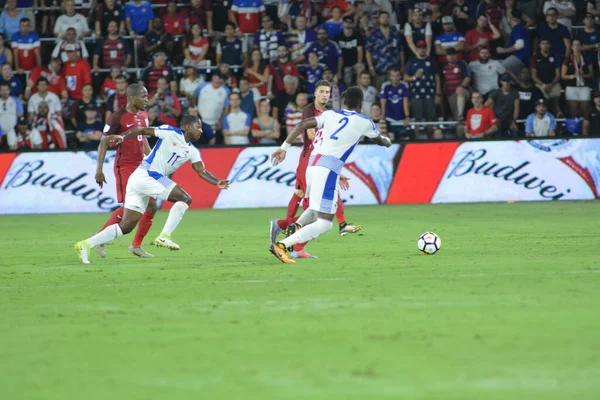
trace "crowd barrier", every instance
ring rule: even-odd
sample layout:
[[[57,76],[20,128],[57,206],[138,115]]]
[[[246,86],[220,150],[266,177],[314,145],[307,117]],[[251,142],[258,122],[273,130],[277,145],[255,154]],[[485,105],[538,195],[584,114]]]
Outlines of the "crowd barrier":
[[[358,146],[344,167],[343,174],[350,178],[351,189],[340,193],[346,205],[356,205],[512,201],[569,200],[588,200],[600,197],[600,139],[558,139],[554,140],[484,141],[395,144],[389,148],[367,145]],[[104,167],[107,184],[101,189],[95,184],[96,152],[29,152],[0,154],[0,214],[98,212],[109,211],[118,207],[113,170],[114,152],[109,152]],[[222,191],[200,179],[187,164],[171,177],[193,197],[192,209],[227,208],[285,207],[295,189],[295,173],[301,148],[291,148],[285,161],[274,168],[269,159],[275,147],[201,148],[202,157],[208,169],[218,177],[227,177],[231,182],[230,190]],[[165,202],[160,208],[167,209],[171,206]]]

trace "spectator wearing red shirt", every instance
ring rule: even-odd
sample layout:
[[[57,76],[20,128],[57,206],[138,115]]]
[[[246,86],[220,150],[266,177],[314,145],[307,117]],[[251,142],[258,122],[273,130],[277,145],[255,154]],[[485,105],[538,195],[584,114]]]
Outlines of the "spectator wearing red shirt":
[[[503,16],[502,9],[496,2],[495,0],[482,0],[478,6],[476,12],[477,17],[484,15],[488,15],[490,25],[494,25],[496,28],[500,28],[500,24]]]
[[[232,6],[229,15],[230,21],[234,23],[240,29],[242,33],[249,33],[253,34],[260,30],[260,22],[261,16],[265,14],[266,10],[262,0],[233,0]]]
[[[63,66],[62,74],[65,80],[66,88],[71,99],[78,100],[82,98],[81,90],[85,84],[91,84],[91,68],[89,64],[86,60],[80,58],[75,46],[70,44],[65,47],[66,52],[67,50],[68,60]]]
[[[150,94],[150,98],[149,103],[150,107],[156,107],[159,111],[159,119],[170,126],[178,126],[177,122],[180,115],[181,115],[182,109],[179,99],[174,93],[169,90],[169,85],[166,78],[162,77],[157,80],[157,88],[155,92]]]
[[[447,57],[447,63],[442,66],[442,74],[444,82],[445,93],[454,119],[458,121],[463,121],[465,108],[466,104],[470,97],[470,89],[471,74],[465,61],[461,60],[457,60],[456,49],[450,48],[446,51]]]
[[[181,34],[181,33],[185,32],[185,20],[183,15],[177,13],[177,2],[174,0],[169,0],[167,4],[167,14],[163,18],[164,31],[173,35]]]
[[[213,31],[213,4],[212,0],[192,0],[190,5],[181,12],[185,19],[186,26],[186,30],[189,31],[192,25],[196,23],[200,25],[202,29],[207,29],[210,35]]]
[[[466,32],[466,38],[465,51],[467,55],[468,62],[477,61],[479,58],[479,52],[481,48],[486,48],[490,51],[490,44],[492,41],[500,38],[501,34],[498,28],[491,24],[489,24],[489,18],[485,15],[480,15],[477,19],[477,24],[475,28]],[[491,29],[491,32],[487,29]]]
[[[277,49],[278,58],[269,66],[273,77],[273,94],[276,95],[284,90],[284,85],[283,81],[284,77],[290,75],[299,78],[299,72],[297,66],[289,59],[289,52],[286,46],[280,45]]]
[[[347,1],[343,0],[324,0],[322,4],[321,10],[321,14],[325,20],[332,19],[332,11],[334,7],[339,7],[342,13],[342,18],[346,16],[354,16],[354,10],[353,6],[348,3]]]
[[[11,46],[15,55],[14,59],[15,65],[15,70],[20,74],[31,71],[35,66],[41,66],[40,39],[38,35],[34,32],[30,32],[30,21],[27,17],[20,20],[20,31],[13,34],[11,41]]]
[[[127,102],[126,90],[128,86],[127,80],[124,76],[120,74],[114,78],[115,83],[116,87],[116,92],[112,93],[107,99],[106,104],[105,121],[108,121],[111,115],[118,110],[126,106]]]
[[[61,61],[57,58],[52,58],[48,67],[46,68],[39,66],[35,67],[31,72],[28,79],[26,93],[35,94],[37,90],[36,83],[40,77],[45,77],[49,82],[49,91],[60,97],[63,103],[68,100],[68,93],[66,89],[66,85],[65,80],[61,72]]]
[[[498,130],[497,122],[498,124],[497,118],[492,108],[483,105],[483,97],[481,93],[476,90],[472,95],[471,99],[474,106],[467,113],[465,125],[465,138],[469,139],[476,138],[489,138]]]
[[[117,91],[116,80],[115,82],[116,77],[121,74],[120,68],[113,67],[110,72],[110,75],[105,78],[102,84],[101,89],[99,96],[103,99],[107,99],[111,95]]]
[[[157,82],[159,78],[163,77],[169,81],[171,92],[176,93],[177,89],[177,83],[173,71],[166,63],[167,58],[165,53],[161,52],[154,54],[154,62],[143,70],[140,84],[145,85],[148,91],[151,93],[157,90]]]
[[[221,75],[225,85],[232,91],[238,88],[238,81],[237,77],[233,74],[229,64],[224,63],[220,63],[222,64],[219,64],[219,72]]]
[[[183,50],[185,58],[183,62],[183,66],[192,66],[196,68],[205,67],[206,65],[206,59],[209,48],[209,43],[208,39],[202,36],[200,25],[196,23],[194,23],[184,43],[184,48]]]

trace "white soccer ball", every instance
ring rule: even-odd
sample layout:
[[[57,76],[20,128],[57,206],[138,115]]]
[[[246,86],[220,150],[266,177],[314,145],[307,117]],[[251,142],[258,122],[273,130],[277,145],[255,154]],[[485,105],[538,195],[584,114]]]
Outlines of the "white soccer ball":
[[[432,232],[426,232],[419,237],[417,244],[418,248],[423,254],[432,255],[439,251],[441,248],[442,244],[441,240],[438,235]]]

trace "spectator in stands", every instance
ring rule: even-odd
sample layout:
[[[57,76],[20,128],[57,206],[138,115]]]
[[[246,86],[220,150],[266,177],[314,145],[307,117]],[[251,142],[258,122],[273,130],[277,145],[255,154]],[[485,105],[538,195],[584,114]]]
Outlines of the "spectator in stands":
[[[518,120],[526,120],[535,110],[536,105],[540,99],[544,99],[544,95],[538,87],[534,85],[532,78],[530,68],[522,68],[519,78],[519,84],[517,88],[519,95],[519,113]],[[522,134],[526,131],[520,129],[519,129]],[[520,124],[518,128],[521,128]]]
[[[68,57],[68,61],[63,66],[62,71],[66,84],[67,91],[70,98],[77,100],[81,98],[81,90],[84,85],[91,83],[91,68],[88,62],[84,59],[80,58],[75,46],[70,44],[65,47]]]
[[[252,119],[256,116],[259,104],[259,100],[263,98],[260,94],[256,88],[250,88],[250,80],[246,77],[241,77],[239,81],[239,87],[238,91],[240,95],[241,101],[241,109],[245,112],[251,115]]]
[[[582,44],[582,52],[584,56],[589,63],[596,63],[598,49],[600,49],[600,30],[596,27],[594,15],[588,12],[585,17],[584,22],[584,28],[577,31],[576,38],[580,40]]]
[[[265,13],[265,8],[262,0],[233,0],[229,16],[230,21],[234,23],[236,27],[240,29],[243,34],[255,34],[259,29],[259,23],[260,19]]]
[[[24,89],[22,81],[18,77],[14,76],[13,70],[10,64],[6,63],[2,65],[1,71],[0,82],[9,85],[10,89],[10,95],[15,97],[22,98],[24,93]]]
[[[20,21],[26,17],[22,10],[17,10],[17,0],[6,0],[6,5],[5,3],[4,10],[0,15],[0,31],[4,36],[6,38],[12,38],[13,34],[19,31],[20,27]]]
[[[362,114],[368,118],[370,117],[371,109],[371,105],[377,101],[379,93],[371,84],[371,76],[366,70],[360,73],[357,84],[363,91],[363,103]]]
[[[560,115],[559,100],[562,92],[562,88],[559,82],[561,78],[560,65],[557,57],[551,54],[551,41],[547,38],[541,38],[538,45],[539,49],[537,53],[532,56],[530,68],[533,81],[542,92],[550,108],[556,115]]]
[[[63,5],[66,13],[58,17],[54,26],[53,30],[55,37],[62,37],[66,32],[68,28],[75,28],[77,38],[82,39],[90,34],[90,30],[87,19],[81,14],[75,12],[75,0],[64,0]]]
[[[300,14],[295,20],[296,30],[289,32],[286,37],[287,45],[292,54],[291,58],[296,64],[300,63],[306,59],[304,55],[305,51],[309,48],[312,43],[316,42],[317,38],[317,35],[315,31],[311,29],[307,29],[307,18]]]
[[[556,121],[553,115],[547,111],[545,100],[542,98],[535,103],[535,112],[530,114],[527,119],[525,131],[527,137],[539,137],[556,136]]]
[[[226,23],[231,21],[230,18],[230,13],[232,6],[232,0],[212,0],[213,14],[213,30],[219,32],[223,32],[225,27]],[[238,33],[241,38],[242,31],[236,28],[236,36]]]
[[[240,109],[241,101],[239,93],[234,92],[229,94],[230,111],[223,119],[223,128],[224,144],[229,145],[246,145],[250,144],[249,134],[251,129],[252,121],[251,115]]]
[[[598,18],[600,18],[600,1],[596,0],[586,0],[586,13],[589,13],[593,15],[593,17],[597,20],[595,21],[599,23]]]
[[[390,79],[382,85],[381,92],[379,99],[388,127],[388,135],[392,140],[399,139],[406,139],[411,137],[407,133],[406,128],[410,122],[410,91],[408,85],[401,81],[402,75],[398,67],[392,67],[389,76]]]
[[[174,55],[175,45],[174,38],[170,33],[164,32],[162,21],[161,17],[156,17],[151,23],[152,27],[144,37],[143,42],[144,50],[147,60],[151,61],[153,57],[156,53],[164,53],[168,58],[172,59]]]
[[[11,96],[10,86],[5,82],[0,82],[0,126],[3,132],[8,132],[15,127],[18,118],[24,116],[24,108],[19,98],[15,96]]]
[[[431,0],[431,9],[424,13],[424,18],[425,22],[431,24],[433,36],[434,38],[438,36],[443,33],[442,20],[442,14],[440,8],[440,0]]]
[[[326,20],[333,18],[333,8],[339,7],[342,13],[341,17],[349,16],[353,16],[355,11],[352,5],[347,2],[348,1],[342,0],[324,0],[321,7],[321,13],[322,17]]]
[[[520,103],[519,94],[517,90],[511,86],[512,77],[508,74],[503,74],[500,79],[501,83],[501,88],[492,92],[486,102],[486,105],[493,108],[495,114],[499,120],[499,129],[496,133],[496,136],[502,138],[515,137],[518,131],[517,123],[516,122],[519,116],[520,111],[519,107]]]
[[[431,10],[432,3],[435,1],[411,0],[406,1],[406,8],[408,11],[407,21],[414,21],[414,15],[416,10],[420,10],[424,14],[430,14]]]
[[[366,46],[366,58],[369,71],[375,79],[375,88],[380,89],[392,67],[398,66],[404,71],[405,63],[405,56],[400,33],[395,27],[390,26],[389,20],[390,16],[387,12],[380,13],[380,24],[367,39]]]
[[[382,111],[380,105],[376,103],[373,103],[370,108],[369,113],[370,113],[370,117],[380,133],[380,134],[388,136],[387,123],[383,115],[382,116]]]
[[[336,80],[331,70],[326,67],[323,72],[323,80],[327,81],[331,83],[331,106],[333,110],[341,110],[341,96],[346,89],[344,85]]]
[[[80,147],[85,150],[94,150],[98,148],[101,138],[102,140],[103,123],[97,120],[97,109],[93,107],[86,107],[84,111],[85,118],[78,123],[77,128],[76,137]]]
[[[591,97],[590,83],[593,76],[593,71],[592,64],[588,63],[581,51],[582,45],[579,40],[573,40],[572,45],[572,54],[564,60],[561,70],[561,76],[565,90],[565,95],[569,117],[573,118],[582,116],[587,120],[589,116],[589,108]]]
[[[152,127],[158,127],[165,124],[164,123],[164,122],[159,119],[157,113],[156,108],[152,107],[148,109],[149,126]]]
[[[186,31],[186,28],[184,16],[180,13],[177,12],[177,0],[169,0],[167,3],[167,11],[166,15],[162,17],[164,29],[164,31],[172,35],[176,35],[181,34]]]
[[[278,6],[278,17],[282,23],[287,24],[287,31],[292,31],[293,27],[298,25],[296,23],[298,17],[304,18],[305,26],[312,28],[316,26],[318,18],[317,19],[318,14],[312,2],[303,0],[280,0]]]
[[[205,81],[199,76],[196,68],[192,66],[187,66],[184,70],[184,75],[181,79],[179,83],[179,92],[181,100],[187,99],[187,104],[193,104],[195,101],[194,94],[195,90]]]
[[[407,63],[404,75],[404,81],[410,83],[410,89],[412,116],[417,121],[433,121],[436,117],[436,106],[441,100],[441,82],[437,67],[437,63],[433,56],[426,56],[426,43],[422,41],[417,43],[417,57],[412,59]],[[415,135],[416,139],[419,135],[420,129],[417,125]],[[428,133],[432,133],[431,127]]]
[[[40,37],[34,32],[30,32],[30,20],[27,18],[23,18],[20,22],[20,31],[12,35],[11,46],[15,55],[14,59],[15,69],[20,75],[30,71],[37,66],[41,66]]]
[[[153,63],[144,69],[142,73],[142,84],[144,84],[149,92],[154,92],[157,88],[157,80],[161,77],[167,78],[170,84],[171,92],[176,93],[177,91],[177,84],[173,70],[166,63],[167,58],[166,54],[162,52],[154,53]]]
[[[317,34],[317,42],[313,42],[305,53],[306,57],[311,52],[315,52],[319,57],[319,62],[324,64],[336,75],[339,80],[341,80],[343,68],[343,61],[341,49],[334,41],[330,40],[326,30],[319,28]]]
[[[551,42],[551,54],[558,59],[559,64],[571,53],[571,36],[567,27],[557,22],[558,14],[558,10],[555,8],[550,8],[545,11],[546,22],[538,24],[536,28],[535,35],[538,39],[543,38],[548,38]]]
[[[308,97],[306,93],[297,93],[295,104],[288,104],[289,109],[286,116],[286,136],[289,136],[294,127],[300,123],[303,119],[303,109],[307,106],[308,102]],[[301,135],[296,139],[295,143],[303,143],[302,135]],[[269,110],[270,113],[270,107]]]
[[[516,0],[505,0],[505,8],[503,11],[503,15],[501,23],[501,29],[504,36],[509,37],[513,28],[511,24],[511,20],[516,12],[519,16],[518,18],[520,19],[526,28],[534,27],[535,25],[534,21],[526,14],[517,8],[516,4]]]
[[[341,49],[343,57],[343,82],[347,87],[355,83],[359,72],[364,71],[364,46],[365,42],[363,38],[354,28],[354,24],[351,17],[345,17],[343,23],[343,28],[342,32],[335,36],[334,40]]]
[[[142,0],[132,0],[125,4],[124,10],[125,12],[125,16],[126,28],[130,36],[134,37],[141,36],[152,30],[153,22],[155,16],[152,8],[150,2]]]
[[[252,140],[252,144],[267,144],[272,145],[276,144],[281,135],[281,128],[276,119],[271,116],[271,110],[270,101],[267,99],[261,99],[259,102],[259,109],[258,116],[252,120],[251,130]],[[288,115],[297,110],[294,107],[294,110],[290,110]],[[302,94],[298,94],[297,97]]]
[[[327,31],[329,38],[334,38],[343,31],[343,22],[341,16],[341,10],[339,6],[332,7],[332,17],[324,22],[323,24],[318,27],[324,29]],[[344,18],[349,18],[353,22],[352,16],[348,16]]]
[[[102,100],[105,100],[111,95],[117,91],[116,78],[123,73],[120,68],[116,67],[112,67],[108,76],[104,80],[102,84],[99,96]]]
[[[314,93],[316,83],[322,79],[324,71],[327,67],[325,64],[319,63],[319,59],[316,52],[313,51],[308,54],[308,65],[304,69],[304,77],[308,94],[309,93]]]
[[[211,77],[210,82],[206,82],[200,85],[196,90],[194,95],[197,100],[197,112],[204,123],[210,126],[212,130],[216,132],[221,129],[222,120],[226,113],[229,107],[229,95],[230,91],[223,83],[222,77],[217,73],[213,73]]]
[[[488,16],[488,20],[490,24],[495,26],[496,28],[500,29],[500,25],[502,18],[502,9],[495,0],[482,0],[478,6],[476,12],[477,17],[484,15]]]
[[[498,121],[493,109],[483,103],[483,96],[479,91],[474,91],[471,97],[473,108],[469,109],[466,117],[464,134],[466,139],[477,139],[490,138],[495,134],[498,129]]]
[[[32,138],[36,138],[36,141],[40,143],[42,149],[65,149],[67,144],[66,135],[66,130],[62,119],[59,114],[54,114],[50,112],[49,105],[45,102],[41,102],[38,106],[38,110],[31,120],[32,124],[31,134]]]
[[[483,46],[479,51],[479,59],[470,63],[468,65],[475,83],[476,89],[486,98],[494,90],[499,89],[498,80],[499,77],[507,71],[500,61],[490,59],[490,53],[488,49]]]
[[[467,61],[472,62],[479,59],[479,52],[482,47],[490,50],[490,43],[493,41],[501,38],[501,33],[494,25],[489,23],[489,19],[486,15],[482,15],[477,18],[477,23],[476,28],[469,30],[466,34],[465,51],[467,54]]]
[[[0,33],[0,65],[2,65],[6,63],[13,64],[13,54],[10,48],[5,46],[5,40],[3,34]]]
[[[238,87],[238,79],[233,73],[229,65],[227,64],[223,63],[218,66],[219,70],[219,72],[223,80],[225,85],[231,90],[237,89]]]
[[[446,50],[452,48],[456,50],[458,60],[462,60],[466,41],[464,35],[456,31],[453,18],[449,16],[442,17],[443,28],[444,32],[436,37],[435,40],[436,53],[440,64],[447,62],[446,55]]]
[[[546,0],[543,6],[543,12],[545,13],[551,8],[557,9],[558,16],[557,22],[567,27],[570,33],[572,28],[573,23],[573,19],[576,14],[576,8],[571,0]]]
[[[16,124],[11,127],[7,132],[7,143],[10,151],[30,149],[42,149],[42,141],[39,134],[34,134],[30,128],[27,120],[21,117]]]
[[[51,115],[55,114],[60,115],[62,108],[61,101],[57,95],[49,91],[49,81],[44,77],[40,77],[37,82],[37,89],[36,93],[32,95],[27,104],[28,110],[28,118],[31,122],[34,118],[34,115],[39,112],[39,106],[43,101],[49,109]]]
[[[85,110],[89,108],[95,108],[97,112],[97,117],[101,118],[101,116],[99,108],[94,97],[93,89],[93,85],[89,84],[85,84],[81,90],[81,98],[73,102],[69,115],[70,115],[70,121],[73,127],[77,127],[78,123],[86,119]]]
[[[365,13],[358,17],[357,29],[363,37],[368,38],[373,32],[377,27],[377,25],[374,20],[369,18],[369,13]]]
[[[527,65],[530,54],[530,43],[529,32],[522,22],[523,14],[518,10],[514,10],[510,21],[511,31],[506,47],[498,47],[496,51],[498,55],[510,54],[503,62],[504,67],[515,75],[519,74],[522,68]]]
[[[464,121],[465,113],[465,107],[470,98],[471,93],[470,89],[471,79],[471,74],[465,61],[457,59],[456,49],[449,48],[446,52],[448,62],[442,66],[441,74],[444,80],[444,88],[446,97],[454,120],[461,122]]]
[[[247,65],[248,61],[248,54],[247,41],[235,37],[235,25],[229,21],[225,27],[225,37],[219,40],[216,49],[216,64],[225,63],[229,65],[241,66],[242,65]]]
[[[52,58],[47,68],[40,66],[34,68],[29,76],[26,90],[28,97],[31,93],[35,93],[37,80],[41,77],[45,77],[49,82],[49,91],[55,94],[61,98],[62,103],[65,103],[68,99],[68,95],[64,78],[61,73],[61,64],[60,60],[56,58]]]
[[[191,0],[191,4],[184,9],[182,13],[185,17],[186,29],[188,32],[193,24],[199,24],[202,29],[206,29],[210,35],[213,31],[213,0]]]
[[[298,78],[291,76],[285,76],[284,79],[284,91],[280,92],[275,98],[272,104],[272,116],[277,119],[277,120],[281,126],[285,123],[286,111],[287,108],[294,109],[293,103],[295,102],[296,96],[298,92],[298,86],[299,82]],[[292,104],[290,107],[290,103]]]
[[[43,36],[54,36],[52,27],[56,24],[56,21],[61,14],[59,4],[59,0],[47,0],[39,2],[38,15],[42,14],[41,15],[41,28],[37,31]]]
[[[415,56],[417,52],[416,43],[419,41],[424,41],[427,45],[427,55],[430,55],[433,42],[431,23],[424,23],[423,13],[421,9],[414,9],[412,12],[412,22],[407,22],[404,27],[404,35],[408,48],[406,49],[407,55],[407,60]]]
[[[116,92],[112,93],[107,99],[106,104],[105,121],[108,121],[110,117],[113,113],[126,106],[127,100],[126,92],[128,85],[127,79],[121,74],[115,78]]]
[[[589,119],[583,121],[583,135],[586,136],[590,135],[595,136],[600,136],[600,90],[595,90],[593,97],[594,106],[591,111]]]
[[[262,16],[262,23],[263,29],[255,33],[253,43],[253,48],[257,48],[260,49],[262,57],[270,62],[273,61],[277,58],[277,48],[281,45],[285,45],[284,37],[280,32],[273,29],[273,21],[270,16],[266,14]]]
[[[254,49],[251,54],[249,67],[244,69],[244,75],[249,79],[251,88],[256,88],[262,96],[267,96],[271,91],[269,85],[270,75],[270,71],[265,60],[262,57],[260,50]]]
[[[277,50],[278,54],[277,60],[270,64],[270,73],[273,77],[273,83],[272,88],[275,95],[284,90],[283,78],[286,76],[290,76],[299,77],[298,67],[289,59],[289,51],[285,45],[280,45]]]
[[[77,52],[79,53],[80,57],[87,60],[89,56],[88,50],[83,42],[78,40],[75,28],[67,28],[66,32],[63,38],[58,43],[54,49],[52,53],[52,58],[59,58],[64,63],[68,61],[68,56],[66,50],[67,45],[71,45],[75,46]]]
[[[196,68],[204,67],[208,65],[207,61],[207,57],[210,43],[206,37],[202,36],[201,26],[195,22],[191,27],[191,28],[184,42],[184,48],[183,50],[185,58],[183,62],[183,66],[192,66]]]
[[[456,30],[460,33],[464,35],[470,27],[472,21],[470,8],[466,0],[452,0],[445,8],[446,14],[452,16],[455,22]]]
[[[95,24],[94,22],[96,37],[98,38],[108,36],[108,26],[111,21],[114,21],[117,25],[119,36],[125,36],[126,31],[125,26],[125,14],[120,5],[115,4],[115,0],[104,0],[104,2],[99,2],[96,7],[95,14]]]
[[[93,59],[93,68],[95,73],[98,73],[100,68],[107,69],[117,68],[124,72],[131,63],[132,59],[132,53],[129,44],[124,40],[120,38],[117,21],[110,21],[108,24],[108,36],[104,39],[100,39],[96,47],[96,50]]]
[[[178,119],[182,112],[182,108],[179,99],[174,93],[169,90],[169,85],[167,79],[161,76],[157,81],[157,89],[150,94],[149,106],[157,108],[160,120],[171,126],[177,126]]]

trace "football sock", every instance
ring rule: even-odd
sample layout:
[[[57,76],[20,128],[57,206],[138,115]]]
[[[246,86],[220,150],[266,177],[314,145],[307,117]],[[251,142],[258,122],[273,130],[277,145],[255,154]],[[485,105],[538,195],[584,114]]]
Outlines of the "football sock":
[[[188,206],[185,202],[177,201],[173,206],[170,211],[166,222],[161,234],[162,235],[164,234],[170,236],[176,228],[180,222],[184,214],[188,208]]]
[[[297,244],[293,246],[293,250],[297,252],[303,251],[307,243],[305,242],[303,243]]]
[[[155,213],[149,213],[147,210],[142,216],[138,224],[135,236],[132,245],[135,247],[141,246],[143,241],[143,240],[149,231],[152,225]]]
[[[342,200],[339,196],[338,198],[336,216],[338,223],[341,226],[346,223],[344,211],[344,205]]]
[[[315,222],[317,219],[317,212],[311,209],[305,210],[296,222],[298,224],[303,227]]]
[[[294,194],[290,200],[288,204],[286,219],[290,219],[293,218],[296,214],[298,210],[300,201],[303,199],[298,196],[298,195]]]
[[[92,237],[86,240],[90,245],[92,247],[107,243],[123,235],[123,233],[119,225],[120,224],[114,224],[102,230],[102,231]]]
[[[317,221],[308,225],[303,227],[294,234],[280,242],[287,248],[297,244],[307,242],[314,239],[323,234],[327,232],[331,229],[333,225],[332,221],[324,220],[326,219],[319,218]]]
[[[102,227],[100,231],[101,231],[112,225],[117,224],[121,222],[124,211],[124,207],[120,207],[112,213],[110,217],[103,227]]]

